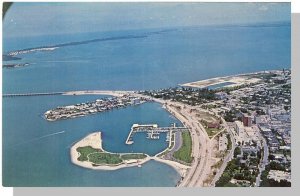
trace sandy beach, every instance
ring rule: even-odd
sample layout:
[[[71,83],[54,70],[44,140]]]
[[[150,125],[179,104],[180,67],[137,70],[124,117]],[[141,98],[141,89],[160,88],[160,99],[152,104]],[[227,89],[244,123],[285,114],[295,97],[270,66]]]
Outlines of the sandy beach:
[[[84,138],[78,142],[73,145],[70,150],[71,160],[74,164],[85,168],[99,170],[115,170],[123,168],[136,166],[141,165],[150,160],[151,158],[148,154],[146,158],[137,160],[133,159],[129,160],[117,165],[104,165],[94,166],[91,162],[87,161],[79,161],[77,160],[80,155],[76,150],[79,147],[91,146],[92,148],[101,150],[102,151],[108,153],[112,153],[105,151],[102,147],[102,145],[101,132],[96,132],[88,135]],[[129,154],[133,154],[131,153],[119,153],[118,154],[122,155]]]
[[[171,166],[172,167],[182,176],[180,177],[185,177],[185,176],[187,172],[191,167],[189,166],[184,165],[180,163],[174,161],[168,160],[163,159],[155,156],[156,157],[152,157],[150,158],[156,161],[164,163]]]
[[[106,151],[102,148],[102,145],[101,132],[96,132],[88,135],[84,138],[72,146],[70,151],[71,159],[72,163],[79,166],[90,169],[99,170],[115,170],[128,167],[140,166],[150,160],[153,160],[161,162],[169,165],[175,169],[176,169],[178,173],[182,176],[185,176],[187,171],[190,167],[173,161],[167,160],[162,159],[156,156],[150,157],[150,156],[146,154],[148,156],[144,159],[138,159],[140,160],[132,159],[124,162],[118,165],[105,165],[93,166],[92,162],[84,161],[78,161],[77,158],[81,155],[75,150],[79,147],[91,146],[95,149],[98,149],[104,151],[102,152],[111,153]],[[129,154],[133,154],[131,153],[119,153],[118,154],[122,155]]]
[[[119,97],[129,93],[134,93],[134,91],[110,91],[94,90],[88,90],[86,91],[71,91],[63,93],[63,95],[109,95]]]

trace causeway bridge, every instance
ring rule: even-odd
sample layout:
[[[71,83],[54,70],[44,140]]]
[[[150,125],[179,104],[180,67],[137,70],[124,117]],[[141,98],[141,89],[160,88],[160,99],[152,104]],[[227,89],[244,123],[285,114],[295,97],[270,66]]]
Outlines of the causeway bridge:
[[[3,94],[2,97],[15,97],[30,96],[40,96],[55,95],[61,95],[65,93],[63,92],[51,92],[47,93],[28,93],[12,94]]]

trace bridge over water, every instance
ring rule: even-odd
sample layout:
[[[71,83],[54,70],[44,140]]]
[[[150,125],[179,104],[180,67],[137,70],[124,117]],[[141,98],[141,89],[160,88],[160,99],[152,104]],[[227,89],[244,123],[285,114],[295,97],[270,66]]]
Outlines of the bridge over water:
[[[15,97],[30,96],[39,96],[54,95],[61,95],[65,93],[63,92],[51,92],[47,93],[28,93],[12,94],[3,94],[2,97]]]

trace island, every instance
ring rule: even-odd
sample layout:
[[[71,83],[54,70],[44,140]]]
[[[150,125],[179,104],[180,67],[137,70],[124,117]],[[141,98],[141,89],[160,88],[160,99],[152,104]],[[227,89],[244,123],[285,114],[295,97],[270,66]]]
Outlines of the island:
[[[50,110],[45,112],[44,116],[46,120],[50,121],[54,121],[64,119],[73,118],[90,114],[93,114],[106,111],[111,110],[115,108],[121,108],[140,104],[144,103],[148,100],[144,98],[141,98],[129,95],[130,94],[126,94],[118,97],[113,97],[98,99],[92,102],[81,103],[79,104],[60,107]]]
[[[75,164],[79,166],[91,169],[110,170],[114,170],[126,167],[139,166],[150,159],[148,155],[141,153],[113,153],[105,151],[102,147],[102,143],[101,132],[96,132],[90,134],[78,142],[74,144],[71,148],[71,161]]]
[[[174,168],[183,176],[187,173],[185,172],[191,167],[186,165],[162,158],[162,155],[167,151],[172,150],[175,145],[175,139],[172,140],[173,146],[169,145],[167,149],[160,153],[152,157],[146,154],[142,153],[116,153],[105,151],[102,146],[102,141],[101,132],[93,132],[88,135],[81,140],[77,142],[72,146],[70,150],[71,160],[74,164],[85,168],[97,170],[115,170],[123,168],[136,166],[141,167],[145,163],[150,160],[154,160],[166,163]]]

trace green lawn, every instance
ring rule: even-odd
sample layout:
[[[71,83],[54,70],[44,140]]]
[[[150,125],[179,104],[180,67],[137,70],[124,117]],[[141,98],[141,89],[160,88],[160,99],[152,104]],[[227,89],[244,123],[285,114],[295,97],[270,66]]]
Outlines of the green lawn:
[[[93,153],[95,154],[91,154],[87,157],[89,157],[89,161],[94,164],[113,164],[113,165],[117,164],[122,163],[123,160],[121,158],[119,154],[102,153]]]
[[[79,147],[75,150],[80,153],[80,156],[78,157],[78,161],[88,161],[92,163],[93,165],[110,164],[114,165],[117,164],[121,163],[125,160],[134,159],[142,159],[146,158],[146,155],[141,153],[142,154],[128,154],[122,155],[115,153],[105,153],[98,149],[95,149],[90,146],[87,146],[83,147]]]
[[[121,159],[125,160],[134,159],[143,159],[147,157],[145,154],[124,154],[126,155],[121,155]]]
[[[80,153],[80,156],[78,158],[79,161],[88,161],[88,159],[87,155],[93,153],[97,152],[101,152],[101,150],[92,148],[91,146],[87,146],[83,147],[79,147],[75,150]]]
[[[185,131],[183,132],[182,133],[182,138],[183,140],[181,148],[173,154],[174,158],[178,159],[179,160],[183,161],[187,163],[191,163],[192,161],[191,153],[192,151],[192,140],[189,131]]]

